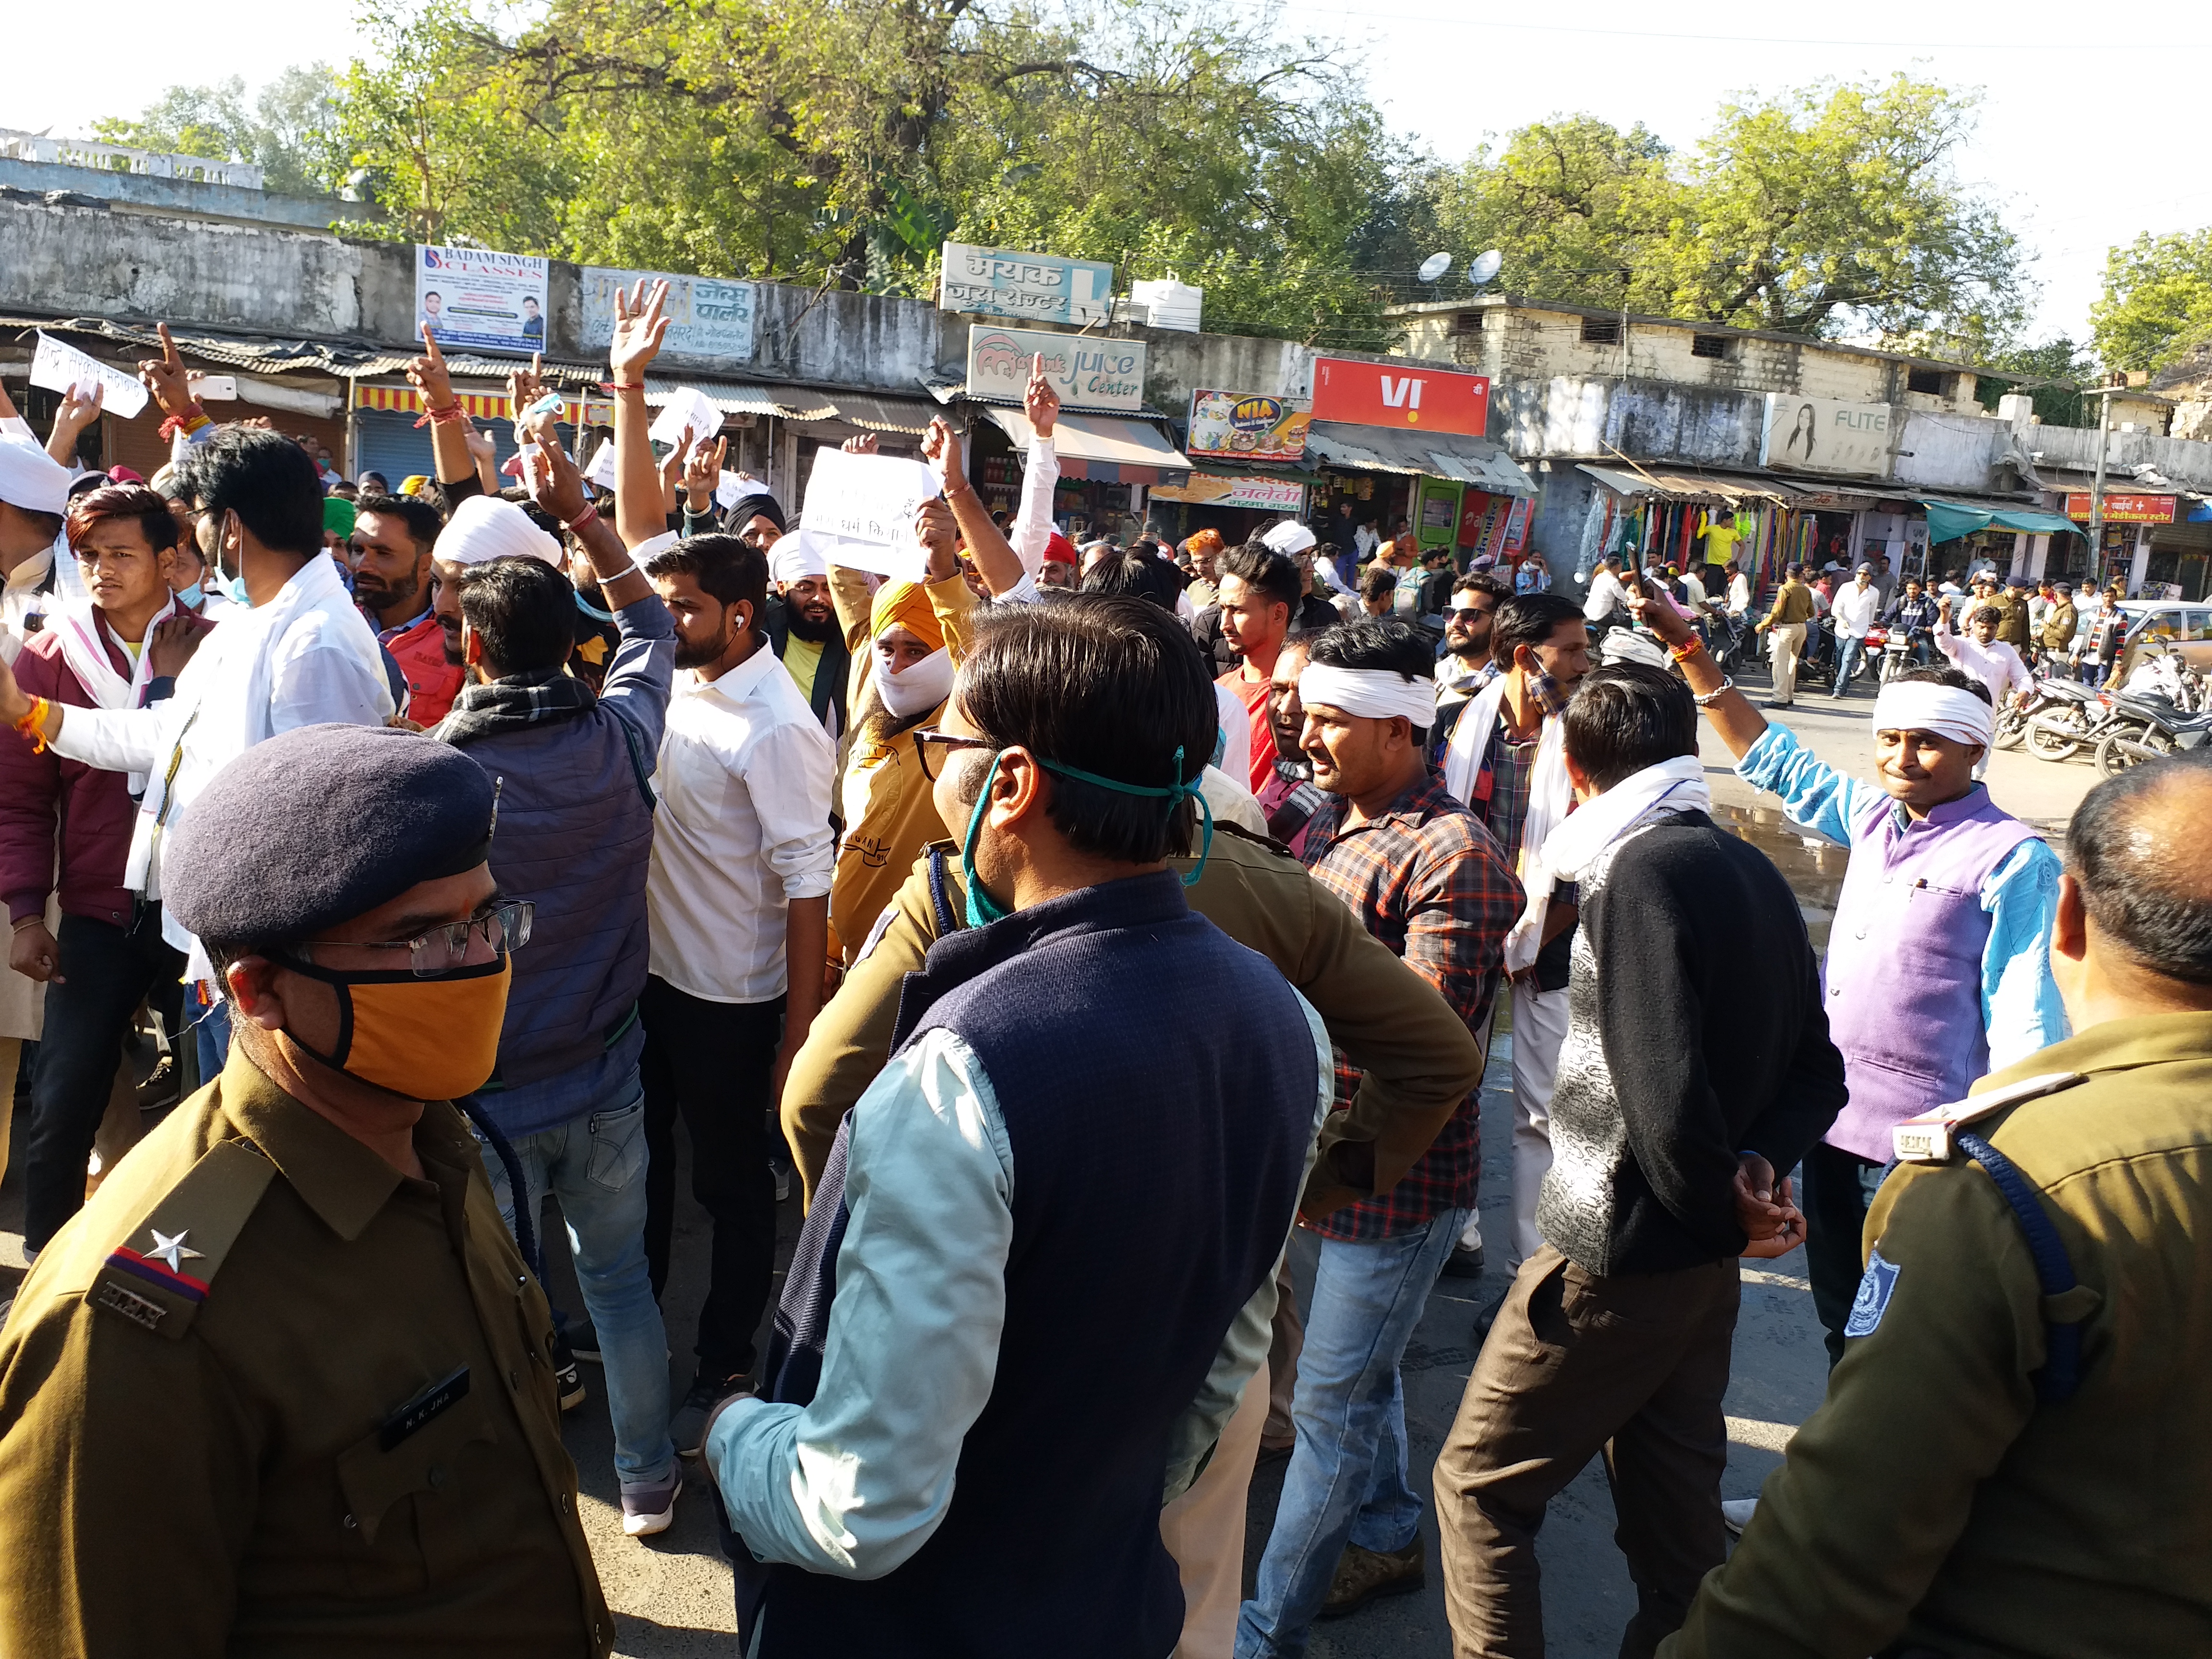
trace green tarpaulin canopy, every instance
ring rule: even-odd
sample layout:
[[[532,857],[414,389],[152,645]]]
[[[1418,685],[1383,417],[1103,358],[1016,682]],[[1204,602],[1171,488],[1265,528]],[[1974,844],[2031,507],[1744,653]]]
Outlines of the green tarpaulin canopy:
[[[2080,527],[2061,515],[2028,508],[1994,507],[1923,498],[1931,544],[1948,542],[1990,527],[2029,533],[2080,532]]]

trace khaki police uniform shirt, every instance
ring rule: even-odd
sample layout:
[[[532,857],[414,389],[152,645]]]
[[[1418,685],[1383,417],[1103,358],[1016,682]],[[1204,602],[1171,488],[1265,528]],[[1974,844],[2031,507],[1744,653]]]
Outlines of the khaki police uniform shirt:
[[[2047,1304],[2021,1225],[1989,1175],[1959,1154],[1943,1164],[1900,1164],[1881,1186],[1865,1225],[1871,1264],[1825,1405],[1799,1430],[1731,1561],[1708,1576],[1680,1632],[1659,1651],[1675,1659],[1863,1659],[1897,1641],[1905,1652],[2085,1659],[2212,1653],[2212,1014],[2186,1013],[2107,1022],[1983,1080],[1976,1093],[2045,1073],[2081,1073],[2083,1082],[1969,1124],[2034,1186],[2069,1256],[2078,1288]],[[2045,1363],[2047,1316],[2080,1322],[2082,1380],[2070,1401],[2039,1401],[2033,1378]]]
[[[1316,1218],[1390,1188],[1417,1162],[1482,1076],[1484,1051],[1441,994],[1371,934],[1350,908],[1279,848],[1217,824],[1205,869],[1187,894],[1191,907],[1235,940],[1268,957],[1322,1015],[1334,1041],[1364,1075],[1349,1109],[1329,1113],[1300,1206]],[[927,851],[898,889],[878,934],[815,1021],[790,1073],[781,1101],[782,1123],[811,1204],[841,1121],[889,1059],[901,988],[938,936]],[[945,899],[956,917],[965,914],[958,850],[947,846]],[[1187,873],[1194,859],[1170,859],[1169,867]]]
[[[500,1218],[465,1120],[443,1102],[427,1106],[414,1139],[428,1180],[416,1181],[276,1087],[235,1047],[222,1078],[181,1105],[122,1163],[38,1259],[0,1335],[0,1651],[11,1658],[141,1656],[606,1656],[613,1631],[577,1516],[575,1472],[560,1442],[548,1306]]]

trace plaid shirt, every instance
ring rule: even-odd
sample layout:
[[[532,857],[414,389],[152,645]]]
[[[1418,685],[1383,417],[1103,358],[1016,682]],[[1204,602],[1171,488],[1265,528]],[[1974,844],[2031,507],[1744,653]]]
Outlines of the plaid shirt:
[[[1484,1045],[1501,969],[1504,939],[1524,906],[1522,887],[1480,821],[1448,793],[1434,770],[1379,817],[1354,828],[1341,828],[1344,800],[1328,794],[1309,825],[1301,857],[1313,875],[1351,907],[1371,933],[1436,988]],[[1477,1091],[1470,1093],[1421,1158],[1390,1191],[1338,1210],[1314,1229],[1326,1237],[1357,1242],[1377,1240],[1416,1231],[1446,1210],[1475,1206],[1480,1168]],[[1359,1077],[1338,1052],[1335,1109],[1346,1109]]]

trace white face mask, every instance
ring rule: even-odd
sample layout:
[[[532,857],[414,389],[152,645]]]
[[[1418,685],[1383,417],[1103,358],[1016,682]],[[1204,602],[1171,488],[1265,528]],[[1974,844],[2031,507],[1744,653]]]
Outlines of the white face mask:
[[[902,671],[889,671],[878,663],[875,683],[884,706],[895,718],[904,719],[924,712],[944,702],[952,689],[955,670],[947,647],[941,647]]]

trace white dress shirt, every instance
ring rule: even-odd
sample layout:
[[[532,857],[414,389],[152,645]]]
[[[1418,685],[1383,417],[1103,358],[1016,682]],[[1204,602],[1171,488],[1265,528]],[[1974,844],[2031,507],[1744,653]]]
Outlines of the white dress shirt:
[[[1881,592],[1871,581],[1862,589],[1855,580],[1838,588],[1832,602],[1832,613],[1838,631],[1843,638],[1863,638],[1878,617],[1881,608]]]
[[[769,1001],[787,990],[786,936],[788,902],[830,894],[836,849],[829,821],[836,750],[793,682],[765,643],[754,654],[710,683],[694,672],[679,675],[669,705],[655,779],[659,799],[647,885],[651,972],[681,991],[705,1000],[737,1004]]]
[[[1600,621],[1616,611],[1626,610],[1626,590],[1620,579],[1610,569],[1600,569],[1591,578],[1583,608],[1585,618],[1593,623]]]
[[[281,732],[315,723],[382,725],[396,710],[375,636],[353,605],[331,559],[311,557],[268,604],[234,610],[203,639],[167,700],[145,708],[70,708],[53,750],[64,757],[102,769],[148,775],[126,863],[125,885],[153,899],[161,896],[161,848],[210,777],[245,750]],[[189,953],[188,978],[211,979],[212,969],[196,940],[164,911],[163,933],[169,944]]]
[[[2014,647],[1999,640],[1984,646],[1970,635],[1959,635],[1940,614],[1932,635],[1938,647],[1958,668],[1980,679],[1989,690],[1997,708],[2002,708],[2009,694],[2033,690],[2034,680]]]

